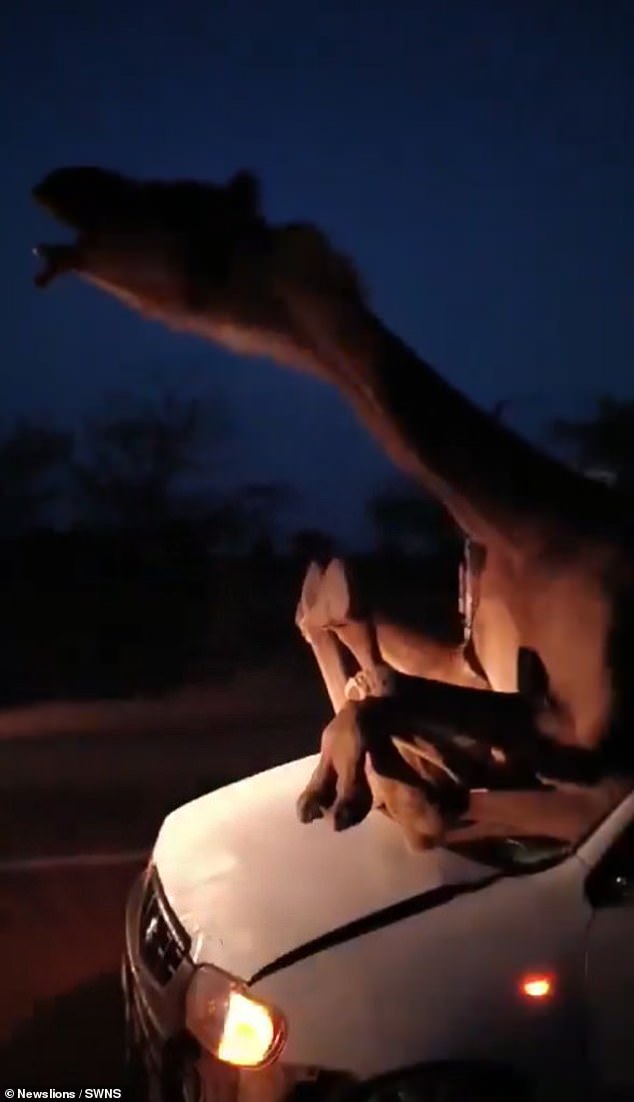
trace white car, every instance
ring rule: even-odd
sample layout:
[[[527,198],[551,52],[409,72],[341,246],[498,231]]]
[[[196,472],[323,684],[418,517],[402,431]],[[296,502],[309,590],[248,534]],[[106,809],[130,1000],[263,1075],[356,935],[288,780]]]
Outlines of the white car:
[[[316,763],[309,757],[241,781],[176,809],[163,823],[148,868],[131,893],[127,912],[124,975],[130,1069],[138,1092],[149,1098],[217,1102],[480,1102],[536,1100],[634,1099],[634,794],[622,788],[600,798],[572,792],[472,793],[473,823],[453,832],[445,847],[420,854],[409,853],[396,827],[381,812],[373,811],[361,825],[337,835],[327,820],[303,826],[295,817],[295,800]]]

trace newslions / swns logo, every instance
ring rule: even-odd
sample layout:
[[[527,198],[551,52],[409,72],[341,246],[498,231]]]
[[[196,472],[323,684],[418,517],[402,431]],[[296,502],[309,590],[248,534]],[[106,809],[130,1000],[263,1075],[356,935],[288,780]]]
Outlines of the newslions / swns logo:
[[[7,1099],[92,1099],[123,1099],[123,1092],[121,1088],[81,1088],[74,1090],[51,1088],[42,1089],[6,1088],[3,1095]]]

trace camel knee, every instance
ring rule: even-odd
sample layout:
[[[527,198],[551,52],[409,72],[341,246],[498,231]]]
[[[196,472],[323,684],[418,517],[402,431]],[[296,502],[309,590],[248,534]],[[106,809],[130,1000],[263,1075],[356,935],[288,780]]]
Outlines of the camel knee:
[[[303,581],[299,599],[296,609],[295,622],[301,633],[306,637],[312,627],[319,626],[312,623],[314,619],[314,611],[323,577],[324,570],[319,564],[313,561],[308,566]]]
[[[372,620],[360,614],[354,594],[351,565],[343,559],[334,558],[324,570],[312,562],[308,570],[304,582],[296,616],[297,625],[305,636],[318,631],[331,631],[353,655],[362,670],[371,670],[380,665],[382,660]]]
[[[352,616],[350,573],[349,566],[341,559],[332,559],[325,569],[312,561],[305,575],[298,607],[298,620],[301,615],[306,626],[313,630],[331,630],[341,624],[345,624]]]

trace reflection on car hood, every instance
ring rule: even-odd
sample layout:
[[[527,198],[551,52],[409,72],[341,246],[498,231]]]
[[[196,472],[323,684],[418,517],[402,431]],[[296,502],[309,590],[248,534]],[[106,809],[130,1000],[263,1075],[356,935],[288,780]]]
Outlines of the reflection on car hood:
[[[153,857],[167,899],[191,937],[194,961],[212,963],[246,980],[281,957],[328,934],[402,902],[444,886],[474,884],[490,878],[491,868],[443,849],[417,854],[408,853],[398,829],[380,812],[372,812],[361,825],[337,834],[327,820],[303,826],[296,817],[295,802],[318,760],[312,756],[259,774],[188,803],[169,815],[160,831]],[[434,900],[441,903],[445,893],[435,893]]]

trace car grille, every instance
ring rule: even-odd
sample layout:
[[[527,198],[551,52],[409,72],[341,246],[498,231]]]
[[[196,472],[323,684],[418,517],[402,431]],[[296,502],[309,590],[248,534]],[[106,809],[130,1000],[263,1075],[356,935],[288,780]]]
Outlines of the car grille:
[[[159,984],[164,985],[173,977],[182,962],[186,958],[191,946],[191,938],[181,926],[166,900],[155,870],[150,871],[141,903],[139,927],[139,952],[141,959],[151,975]]]

